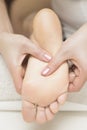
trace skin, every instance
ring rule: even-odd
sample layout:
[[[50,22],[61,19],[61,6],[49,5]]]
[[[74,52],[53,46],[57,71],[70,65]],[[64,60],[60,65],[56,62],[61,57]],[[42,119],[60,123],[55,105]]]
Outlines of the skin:
[[[51,5],[50,0],[46,0],[42,1],[38,0],[34,1],[35,0],[30,1],[28,0],[15,0],[12,5],[11,7],[10,14],[11,22],[13,26],[14,32],[17,33],[22,34],[28,37],[29,39],[29,36],[32,31],[32,24],[33,18],[36,12],[37,11],[38,11],[43,8],[51,8]],[[48,67],[49,69],[50,67],[50,72],[53,71],[54,71],[56,70],[58,66],[57,63],[60,63],[56,61],[57,57],[56,55],[56,57],[52,59],[55,59],[51,61]],[[69,71],[72,73],[69,73],[69,82],[70,80],[69,88],[71,87],[71,80],[73,85],[73,82],[76,76],[76,73],[73,71]],[[38,54],[36,55],[39,60],[39,56],[45,56],[43,55],[39,55],[41,54],[40,50],[38,50],[36,51],[40,53],[36,53]],[[70,88],[69,91],[74,91],[75,89],[73,88],[77,88],[78,89],[80,85],[78,82],[78,86],[76,85],[74,86],[77,86],[72,88],[74,89],[70,90]],[[19,77],[21,79],[20,81],[22,85],[23,78],[21,78],[21,76],[19,72],[18,73]],[[15,75],[14,77],[12,74],[13,79],[17,80]],[[43,73],[42,71],[42,75],[47,76],[47,74],[43,74]],[[21,88],[20,90],[18,86],[17,89],[19,91],[21,91]],[[44,57],[40,57],[41,60],[45,58]],[[17,87],[19,83],[17,81],[16,85]],[[24,58],[21,59],[23,59],[21,63],[23,62]],[[11,67],[9,64],[9,68]],[[34,53],[35,55],[36,50]],[[23,9],[24,7],[24,11]],[[14,68],[13,66],[12,68]],[[21,64],[20,65],[21,67]],[[55,70],[54,69],[55,67]],[[14,69],[13,70],[14,72]]]
[[[18,93],[21,93],[22,81],[23,81],[24,73],[24,66],[23,68],[22,63],[25,57],[29,54],[33,55],[34,56],[43,61],[48,62],[50,61],[51,57],[50,54],[49,54],[44,50],[34,44],[30,44],[32,43],[30,39],[26,37],[22,34],[14,33],[14,29],[11,22],[8,14],[7,11],[4,0],[0,0],[0,52],[5,62],[6,63],[9,70],[13,79],[15,86],[16,89]],[[49,58],[50,56],[50,60],[48,57],[47,59],[47,54]],[[14,18],[18,19],[17,17]],[[18,25],[17,23],[16,25]],[[46,57],[45,55],[46,53]]]
[[[19,28],[21,27],[19,25],[18,22],[22,25],[21,20],[25,20],[23,19],[25,18],[32,13],[32,9],[33,9],[37,10],[36,7],[38,6],[33,6],[33,5],[35,1],[32,0],[32,4],[27,3],[31,1],[29,1],[27,0],[23,2],[23,0],[22,1],[22,3],[21,0],[16,0],[15,0],[15,9],[11,10],[10,9],[10,13],[12,12],[11,18],[12,17],[14,18],[13,21],[10,22],[10,19],[9,19],[7,11],[5,5],[4,0],[0,0],[0,18],[1,16],[0,23],[0,33],[1,39],[3,34],[1,33],[5,33],[6,38],[4,39],[3,39],[7,45],[7,43],[6,43],[5,39],[7,38],[6,33],[8,34],[11,33],[13,34],[13,27],[11,26],[11,22],[12,22],[16,29],[16,33],[19,32],[19,33],[21,32]],[[5,45],[6,44],[0,44],[0,52],[5,60],[5,61],[8,66],[9,70],[10,71],[16,87],[18,92],[20,93],[21,91],[21,86],[23,79],[21,75],[22,71],[20,73],[20,69],[17,69],[17,66],[16,68],[14,62],[12,62],[12,60],[13,59],[8,58],[7,55],[4,55],[3,50],[4,49],[6,48]],[[82,81],[82,85],[83,84],[87,81],[85,80],[86,78],[86,70],[85,72],[83,70],[82,65],[79,65],[79,64],[76,60],[77,58],[75,54],[72,61],[77,68],[73,73],[74,74],[70,73],[69,80],[70,81],[69,90],[71,92],[79,91],[82,87],[81,83],[79,82],[81,79],[81,73],[79,73],[79,76],[80,77],[78,81],[76,82],[79,84],[75,84],[74,80],[72,80],[73,79],[75,79],[75,74],[77,78],[77,76],[75,72],[77,72],[78,73],[79,71],[83,72],[85,73],[82,74],[85,75],[85,77]],[[48,75],[54,72],[59,66],[61,64],[64,62],[64,60],[60,55],[59,59],[57,55],[51,62],[48,67],[49,69],[50,67],[50,71]],[[40,55],[38,55],[41,53],[40,48],[37,48],[37,46],[34,52],[32,51],[32,55],[36,55],[35,54],[37,51],[36,57],[37,55],[37,58],[42,60],[44,59],[44,55],[41,55],[43,57],[39,57]],[[43,6],[37,9],[39,10],[40,9],[46,7],[52,7],[48,5],[50,5],[50,0],[44,0],[44,4],[42,3],[43,4],[39,3],[41,4],[34,4],[37,5],[41,5]],[[18,63],[17,58],[18,56],[19,58],[21,54],[21,59],[22,59],[20,64],[20,68],[22,67],[21,64],[22,63],[25,56],[24,57],[22,50],[20,55],[18,55],[17,55],[14,53],[14,56],[17,62],[16,64]],[[14,67],[17,72],[16,75],[18,75],[19,80],[17,82],[17,79],[14,72]],[[22,9],[22,5],[24,6],[25,4],[29,6],[30,4],[30,7],[25,8],[25,10]],[[68,53],[68,51],[73,53],[74,55],[74,50],[67,50],[67,55]],[[69,54],[68,57],[66,56],[67,57],[66,60],[71,60]],[[16,51],[18,51],[18,54],[20,53],[20,48]],[[79,62],[81,62],[81,58],[79,56]],[[64,55],[64,51],[61,51],[60,52]],[[62,63],[60,63],[60,59],[61,58],[62,61],[63,59]],[[8,35],[8,40],[10,36],[12,36],[13,35]],[[11,61],[10,63],[12,63],[13,64],[8,64],[9,61]],[[42,71],[42,75],[47,76],[47,74],[44,75]],[[68,43],[70,41],[66,42],[68,41],[64,42],[64,43]],[[23,44],[19,45],[22,47],[23,47]],[[10,48],[9,49],[8,47],[8,51],[10,52]],[[76,66],[75,61],[77,62],[78,66],[77,64]],[[14,49],[15,48],[12,48],[11,49],[14,51]],[[28,55],[31,52],[27,52]],[[17,43],[17,48],[19,47]],[[32,49],[32,48],[30,45],[31,51]],[[27,34],[26,32],[22,32],[22,33],[26,33]],[[10,44],[11,47],[13,45],[11,44]],[[38,1],[37,0],[36,3],[38,3]],[[71,83],[71,79],[72,81],[72,85]],[[16,1],[19,3],[17,4]],[[39,2],[43,2],[41,1],[39,1]],[[85,62],[84,60],[83,64]],[[19,36],[15,37],[16,38]],[[59,51],[58,54],[59,56]],[[20,39],[22,39],[21,37]],[[3,49],[1,49],[2,47]],[[39,50],[39,54],[38,53]],[[21,5],[20,3],[21,2]],[[2,17],[3,16],[5,17]],[[9,46],[9,43],[8,45]],[[44,54],[44,51],[43,52]],[[53,64],[54,63],[56,64]]]
[[[66,93],[67,91],[69,81],[68,76],[68,67],[66,63],[61,66],[55,73],[48,77],[44,77],[40,74],[42,70],[47,64],[38,60],[33,57],[30,57],[27,67],[25,75],[23,82],[22,90],[23,108],[23,115],[25,120],[29,122],[31,121],[35,121],[39,123],[43,123],[47,121],[47,120],[51,120],[53,117],[53,115],[57,113],[59,109],[59,104],[61,104],[65,102],[67,95]],[[31,36],[31,41],[32,39],[33,43],[37,44],[48,51],[49,52],[54,56],[59,49],[62,43],[62,34],[60,22],[58,18],[54,12],[52,10],[48,9],[44,9],[40,11],[39,11],[35,17],[33,23],[33,32]],[[36,108],[34,104],[38,105]],[[31,67],[34,66],[36,67]],[[29,102],[29,106],[28,104]],[[31,112],[31,116],[30,114]]]
[[[32,7],[33,7],[33,4],[31,4],[30,9],[28,6],[28,15],[25,14],[27,14],[26,11],[27,13],[26,9],[27,11],[27,6],[26,7],[25,10],[22,10],[21,8],[23,4],[24,7],[25,3],[26,3],[26,5],[28,5],[30,4],[27,4],[27,2],[30,2],[26,0],[26,2],[24,2],[22,0],[22,4],[20,6],[20,0],[19,1],[15,1],[12,6],[11,9],[11,14],[10,14],[13,27],[15,31],[15,33],[20,33],[28,37],[29,37],[30,40],[30,34],[32,31],[32,25],[33,17],[35,16],[35,12],[30,14],[29,14],[31,11]],[[44,7],[48,7],[50,4],[49,5],[49,0],[47,1],[43,1],[43,2],[37,0],[37,4],[39,1],[39,3],[41,2],[41,7],[39,7],[37,8],[38,3],[37,5],[36,3],[35,10],[38,10]],[[50,116],[48,116],[50,120],[51,119],[52,119],[53,116],[52,113],[50,113],[49,109],[46,109],[46,113],[48,112]],[[61,102],[64,100],[61,101],[62,98],[63,96],[65,100],[65,97],[67,96],[63,95],[62,96],[62,97],[60,96],[60,100]],[[24,118],[27,116],[25,112],[25,116],[26,115]],[[34,3],[33,1],[30,3]],[[49,61],[50,61],[50,60],[48,57]],[[26,105],[25,106],[27,109]],[[52,106],[54,106],[53,104]],[[58,110],[58,107],[57,108]],[[28,120],[29,122],[29,119]],[[40,120],[41,122],[41,119]]]
[[[55,72],[61,64],[68,60],[70,60],[74,66],[73,72],[70,73],[70,77],[69,80],[70,78],[69,82],[70,80],[69,90],[70,92],[74,91],[73,92],[81,91],[80,90],[83,86],[84,84],[87,80],[87,59],[86,61],[87,53],[87,23],[86,23],[82,26],[73,34],[66,40],[61,48],[57,54],[52,60],[46,67],[43,71],[42,70],[42,75],[47,76]],[[45,72],[45,69],[46,69],[49,68],[49,72],[46,74],[43,73],[44,70]],[[53,64],[54,63],[56,64]]]
[[[15,86],[16,89],[19,94],[21,94],[22,83],[25,71],[25,67],[23,66],[22,65],[23,60],[25,59],[26,55],[30,54],[39,59],[47,62],[50,60],[46,58],[48,57],[44,57],[46,56],[44,55],[48,53],[42,49],[38,46],[36,46],[30,42],[32,41],[30,40],[24,36],[22,35],[14,34],[6,33],[2,33],[0,36],[0,41],[2,45],[1,46],[0,51],[3,58],[12,76]]]
[[[24,75],[24,69],[21,64],[22,64],[23,60],[26,55],[24,54],[30,54],[37,57],[39,59],[44,61],[45,60],[46,62],[47,56],[45,59],[44,53],[48,54],[41,49],[36,46],[32,46],[31,41],[22,35],[14,35],[13,32],[14,28],[15,28],[16,28],[15,32],[17,33],[21,33],[21,32],[20,27],[22,28],[23,27],[18,25],[22,25],[23,20],[28,16],[31,14],[32,10],[29,9],[33,9],[37,10],[36,7],[36,5],[42,5],[42,7],[40,8],[38,8],[38,10],[42,8],[46,7],[45,3],[47,4],[45,0],[43,5],[42,1],[37,1],[35,2],[41,4],[35,4],[35,6],[32,5],[26,3],[30,1],[28,0],[24,1],[24,2],[20,0],[16,0],[20,3],[15,5],[15,9],[11,10],[12,14],[11,17],[13,16],[14,19],[10,22],[5,5],[4,0],[0,0],[0,18],[1,16],[0,23],[0,52],[2,55],[5,61],[8,66],[9,70],[10,71],[14,81],[16,88],[19,93],[21,93],[21,87]],[[69,85],[69,91],[76,91],[80,90],[80,89],[86,80],[87,78],[87,73],[86,69],[85,69],[87,65],[85,61],[87,61],[84,59],[83,61],[81,57],[79,57],[79,53],[80,52],[82,52],[82,56],[83,55],[85,51],[85,56],[87,51],[86,47],[85,49],[84,49],[82,44],[78,44],[80,43],[78,41],[76,45],[72,46],[73,48],[74,49],[70,49],[70,48],[68,45],[59,51],[55,58],[53,58],[53,59],[48,67],[51,70],[49,74],[50,74],[56,70],[60,64],[69,59],[71,60],[72,59],[72,62],[76,65],[77,69],[74,70],[74,73],[70,73],[71,76],[69,78],[70,84],[71,82],[73,83]],[[81,36],[82,34],[83,38],[83,39],[80,40],[82,41],[81,43],[85,43],[84,46],[86,45],[86,38],[85,34],[87,33],[86,31],[87,26],[85,24],[84,29],[82,25],[82,27],[84,31],[80,31],[80,35],[78,33],[78,37]],[[76,42],[71,39],[70,39],[63,43],[71,43]],[[21,7],[25,5],[25,2],[27,6],[28,5],[24,10]],[[82,48],[80,50],[77,54],[77,49],[74,48],[78,48],[78,47]],[[28,33],[24,31],[22,34],[26,34]],[[74,34],[73,39],[76,39],[76,35],[75,36]],[[73,60],[72,58],[70,54],[72,53],[73,55]],[[76,74],[77,79],[75,82],[75,75]],[[48,2],[47,8],[49,5],[50,0]],[[32,0],[31,2],[34,3],[35,1]],[[19,21],[22,24],[18,24]],[[14,25],[14,27],[13,29],[12,25]],[[11,22],[14,23],[11,25]],[[64,55],[67,54],[69,55]],[[14,61],[15,58],[15,63]],[[30,5],[30,7],[28,6]],[[27,11],[25,11],[26,9]],[[28,11],[28,13],[26,12]],[[14,42],[13,40],[14,38]],[[14,47],[13,45],[14,43]],[[8,46],[8,50],[7,48]],[[74,51],[76,50],[76,52]],[[84,65],[85,63],[85,67]],[[81,80],[81,84],[80,82]],[[69,49],[66,49],[67,48]],[[62,53],[59,53],[60,52]],[[64,53],[65,52],[67,53]],[[75,52],[75,55],[74,53]],[[58,57],[59,56],[61,57]],[[83,75],[85,76],[82,76]]]

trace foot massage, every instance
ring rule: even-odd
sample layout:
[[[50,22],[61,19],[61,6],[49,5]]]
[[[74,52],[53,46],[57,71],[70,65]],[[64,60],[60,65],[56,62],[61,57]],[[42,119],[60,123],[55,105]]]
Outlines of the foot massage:
[[[8,93],[8,97],[4,97],[1,93],[1,101],[10,100],[19,100],[21,97],[22,106],[21,111],[24,121],[29,122],[27,123],[35,122],[39,124],[42,124],[52,120],[58,112],[60,108],[67,100],[69,94],[76,93],[78,96],[78,92],[82,89],[84,85],[87,80],[87,49],[87,14],[86,14],[80,10],[80,4],[77,0],[74,7],[72,0],[67,0],[66,4],[60,0],[29,0],[0,0],[0,53],[4,61],[12,79],[14,88],[11,88],[13,93],[10,93],[10,89],[1,87],[1,92],[4,91],[5,88]],[[85,11],[87,10],[87,1],[84,5]],[[15,96],[14,91],[16,90],[17,95]]]

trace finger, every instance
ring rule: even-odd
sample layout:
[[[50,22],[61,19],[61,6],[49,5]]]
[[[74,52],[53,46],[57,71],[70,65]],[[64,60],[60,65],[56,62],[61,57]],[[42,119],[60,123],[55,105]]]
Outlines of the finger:
[[[16,68],[14,65],[12,70],[11,68],[11,72],[15,86],[16,90],[19,94],[21,94],[22,84],[23,80],[24,72],[23,68],[21,66],[17,66]]]
[[[79,76],[80,73],[78,69],[75,69],[75,75],[78,76]]]
[[[5,59],[7,66],[12,77],[14,85],[15,85],[16,90],[20,95],[21,93],[22,83],[25,71],[23,67],[18,63],[19,61],[15,59],[17,59],[15,55],[15,57],[13,56],[11,57],[10,55],[10,58]],[[19,65],[18,66],[18,64],[19,64]]]
[[[80,75],[81,76],[76,77],[72,84],[70,84],[69,88],[69,92],[76,92],[80,91],[80,90],[83,86],[85,82],[84,76]]]
[[[48,53],[48,52],[41,48],[37,45],[30,41],[30,43],[28,40],[24,46],[24,53],[30,54],[36,58],[42,61],[49,62],[52,58],[51,54]]]
[[[69,77],[69,81],[70,83],[74,81],[76,77],[75,73],[74,72],[70,72]]]
[[[69,50],[65,48],[67,47],[63,46],[56,55],[46,67],[42,72],[41,74],[44,76],[47,76],[51,74],[57,70],[60,65],[70,59],[72,59],[72,52]]]
[[[73,88],[75,87],[73,83],[70,83],[68,88],[68,92],[73,92],[72,89]]]

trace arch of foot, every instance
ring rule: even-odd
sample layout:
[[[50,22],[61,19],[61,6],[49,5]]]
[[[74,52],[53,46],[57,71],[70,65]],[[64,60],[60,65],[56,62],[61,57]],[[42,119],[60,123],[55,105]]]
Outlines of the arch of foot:
[[[22,91],[23,103],[23,114],[27,121],[33,121],[35,120],[40,123],[44,122],[48,120],[51,120],[56,112],[58,111],[59,107],[59,103],[64,103],[65,99],[66,101],[67,94],[66,94],[68,86],[68,67],[66,63],[60,66],[56,72],[51,75],[47,77],[41,76],[41,72],[43,68],[48,64],[39,60],[34,58],[35,57],[31,57],[28,62],[27,68],[25,76],[23,83]],[[54,56],[60,47],[62,42],[62,32],[60,22],[57,16],[52,10],[48,9],[42,9],[42,10],[38,12],[34,19],[33,24],[33,32],[31,36],[31,41],[32,39],[33,43],[37,44],[52,54],[52,56]]]

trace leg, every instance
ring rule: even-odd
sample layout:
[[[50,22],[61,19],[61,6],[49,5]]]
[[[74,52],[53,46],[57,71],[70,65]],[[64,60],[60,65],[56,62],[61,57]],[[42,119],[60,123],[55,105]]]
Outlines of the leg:
[[[47,118],[49,121],[58,110],[58,104],[62,102],[63,103],[66,98],[66,94],[65,94],[61,96],[60,95],[66,92],[67,92],[68,84],[68,67],[66,63],[61,66],[57,71],[50,76],[49,77],[45,77],[41,76],[41,73],[42,69],[48,64],[33,58],[35,57],[31,57],[29,60],[25,76],[23,84],[22,94],[23,98],[23,100],[26,100],[34,104],[36,104],[40,107],[37,107],[37,110],[35,115],[36,117],[36,119],[39,123],[43,116],[43,120],[40,122],[44,122]],[[60,47],[62,42],[62,35],[61,26],[59,21],[55,13],[52,11],[48,9],[44,9],[40,11],[39,12],[36,16],[35,16],[33,24],[33,32],[31,38],[31,39],[35,44],[39,44],[40,46],[48,51],[54,56]],[[31,120],[33,120],[32,118],[31,116]]]

